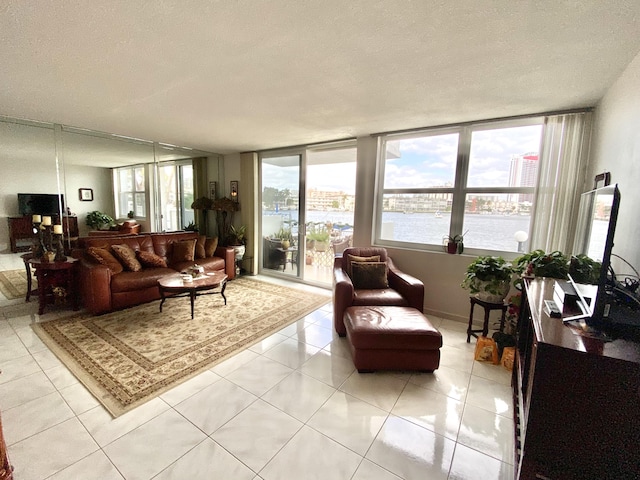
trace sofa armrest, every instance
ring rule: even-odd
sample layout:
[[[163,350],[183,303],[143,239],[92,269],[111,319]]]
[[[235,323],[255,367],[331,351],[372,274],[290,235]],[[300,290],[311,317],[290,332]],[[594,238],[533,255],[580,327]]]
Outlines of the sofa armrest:
[[[387,263],[389,268],[388,273],[389,286],[400,293],[405,298],[406,298],[410,306],[417,309],[422,313],[424,309],[424,285],[422,281],[408,274],[401,271],[394,265],[392,260],[388,258]]]
[[[79,268],[81,299],[86,309],[93,314],[103,313],[112,310],[110,281],[111,283],[111,271],[108,267],[82,259]]]
[[[344,313],[347,308],[353,304],[354,287],[350,277],[346,273],[340,266],[334,266],[333,275],[333,301],[334,323],[334,327],[339,336],[346,336],[346,329],[344,325],[343,318]]]
[[[224,247],[220,246],[216,248],[214,255],[221,258],[225,259],[225,273],[230,281],[235,278],[235,252],[233,247]]]

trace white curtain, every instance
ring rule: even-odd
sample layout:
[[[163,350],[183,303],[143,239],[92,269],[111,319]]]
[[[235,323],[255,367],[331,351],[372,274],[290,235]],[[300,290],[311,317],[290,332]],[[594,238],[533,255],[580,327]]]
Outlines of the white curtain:
[[[546,117],[539,174],[537,199],[534,215],[530,250],[542,249],[547,252],[558,250],[570,255],[573,245],[573,239],[580,195],[586,188],[585,178],[587,169],[591,126],[591,111]]]

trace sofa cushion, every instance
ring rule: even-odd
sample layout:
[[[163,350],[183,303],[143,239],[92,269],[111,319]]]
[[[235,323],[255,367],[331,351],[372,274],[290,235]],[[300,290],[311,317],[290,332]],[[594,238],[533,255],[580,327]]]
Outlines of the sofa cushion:
[[[385,306],[408,306],[409,304],[408,300],[395,290],[391,288],[384,289],[366,289],[354,290],[353,302],[351,303],[355,306],[368,306],[372,305]]]
[[[199,235],[196,242],[195,249],[195,257],[196,259],[205,258],[206,256],[205,248],[206,236],[204,235]]]
[[[113,276],[111,283],[111,292],[114,293],[131,292],[157,286],[158,279],[168,275],[175,274],[175,271],[169,268],[147,268],[137,272],[125,271],[117,275]]]
[[[195,251],[196,239],[191,239],[172,243],[171,250],[170,264],[176,264],[181,262],[190,261],[194,261],[195,257]]]
[[[352,280],[355,289],[381,289],[388,288],[389,286],[387,278],[387,266],[386,262],[352,262]]]
[[[207,238],[205,242],[205,257],[209,258],[214,256],[218,245],[218,237],[215,237],[211,238]]]
[[[347,274],[353,279],[352,270],[352,266],[353,262],[380,262],[380,255],[376,255],[365,257],[348,254],[348,265]]]
[[[117,274],[123,272],[123,266],[107,249],[98,247],[90,247],[86,249],[88,255],[99,263],[108,267],[112,274]]]
[[[161,257],[151,252],[137,251],[136,256],[139,261],[143,267],[167,267],[166,261]]]
[[[116,244],[111,247],[115,255],[120,261],[127,270],[135,272],[142,270],[142,266],[138,260],[137,260],[135,251],[127,244]]]

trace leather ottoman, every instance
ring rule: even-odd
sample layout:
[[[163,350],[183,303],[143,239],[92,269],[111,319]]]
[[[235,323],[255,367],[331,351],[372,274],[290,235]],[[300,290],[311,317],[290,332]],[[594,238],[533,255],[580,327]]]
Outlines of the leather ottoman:
[[[439,367],[442,338],[440,333],[419,310],[411,307],[387,306],[353,306],[345,309],[344,320],[354,364],[360,373],[371,372],[377,370],[414,370],[432,372]]]

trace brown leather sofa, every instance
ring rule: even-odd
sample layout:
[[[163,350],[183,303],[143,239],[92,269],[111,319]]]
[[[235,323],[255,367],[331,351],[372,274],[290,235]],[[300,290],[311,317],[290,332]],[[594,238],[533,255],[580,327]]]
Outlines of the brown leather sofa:
[[[423,313],[424,305],[424,285],[420,280],[399,270],[388,255],[386,248],[376,247],[353,247],[345,249],[341,257],[337,256],[334,261],[333,278],[333,297],[334,327],[339,336],[343,337],[347,334],[343,318],[346,308],[353,306],[389,306],[412,307]],[[388,272],[387,276],[389,287],[380,289],[355,289],[349,273],[349,255],[363,257],[380,256],[380,262],[387,262]]]
[[[135,235],[107,236],[103,237],[82,237],[78,239],[78,247],[73,251],[72,256],[82,259],[79,263],[79,276],[81,299],[86,309],[93,314],[99,314],[155,300],[161,297],[156,281],[164,276],[182,271],[196,263],[204,267],[205,271],[224,271],[230,280],[235,277],[235,256],[233,247],[217,247],[213,257],[205,258],[197,258],[193,261],[171,263],[171,249],[174,242],[198,238],[198,232],[173,232],[169,233],[150,233]],[[86,249],[90,247],[108,248],[119,244],[126,244],[136,251],[155,253],[167,262],[167,267],[145,267],[138,271],[124,271],[115,274],[106,266],[99,263],[86,253]]]

